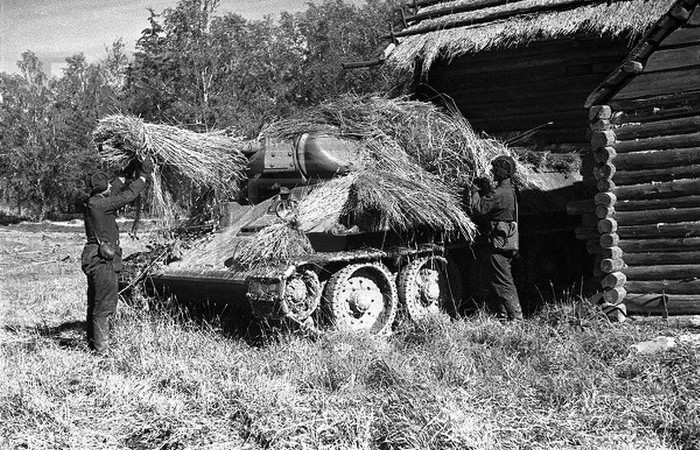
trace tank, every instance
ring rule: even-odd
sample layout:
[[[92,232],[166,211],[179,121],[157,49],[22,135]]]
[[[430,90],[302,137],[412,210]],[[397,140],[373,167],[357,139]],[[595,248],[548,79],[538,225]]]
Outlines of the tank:
[[[324,134],[305,134],[294,141],[264,140],[250,157],[247,190],[248,204],[228,203],[222,208],[219,229],[208,241],[199,243],[178,261],[167,265],[151,277],[156,286],[188,301],[225,303],[233,308],[247,307],[260,319],[286,320],[309,325],[313,322],[350,330],[363,330],[379,334],[389,332],[399,312],[414,321],[438,312],[457,310],[462,298],[461,270],[450,251],[465,249],[466,243],[448,244],[430,239],[408,239],[388,231],[365,233],[355,226],[333,228],[330,223],[320,225],[305,233],[315,252],[281,265],[244,270],[235,267],[236,250],[244,241],[252,239],[256,232],[269,225],[283,222],[287,211],[312,191],[318,182],[354,170],[358,146],[352,141]]]

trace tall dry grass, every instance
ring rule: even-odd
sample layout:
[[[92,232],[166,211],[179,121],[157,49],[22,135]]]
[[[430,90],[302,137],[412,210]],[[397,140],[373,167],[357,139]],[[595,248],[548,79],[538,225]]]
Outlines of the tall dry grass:
[[[75,263],[57,261],[41,266],[5,266],[0,274],[2,301],[0,305],[0,448],[265,449],[682,449],[695,449],[700,445],[700,365],[696,351],[684,346],[659,355],[633,354],[629,345],[662,333],[672,335],[687,331],[655,325],[610,324],[592,310],[576,317],[572,303],[551,305],[521,324],[502,325],[484,313],[458,320],[441,317],[417,325],[401,324],[390,338],[331,332],[312,338],[286,331],[271,331],[255,345],[247,344],[240,329],[230,330],[224,317],[203,321],[163,311],[149,313],[120,304],[117,346],[111,358],[95,358],[84,349],[79,322],[83,318],[84,280]],[[50,243],[29,235],[0,235],[3,263],[23,260],[14,248],[49,250],[62,237],[53,235]],[[81,240],[65,238],[58,253],[78,251]]]

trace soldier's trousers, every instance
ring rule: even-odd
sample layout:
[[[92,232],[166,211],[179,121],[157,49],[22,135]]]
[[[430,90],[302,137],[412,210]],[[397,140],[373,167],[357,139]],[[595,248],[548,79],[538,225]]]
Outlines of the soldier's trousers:
[[[489,276],[490,280],[491,294],[495,301],[497,312],[510,320],[521,320],[523,316],[518,294],[515,286],[511,270],[511,264],[513,257],[513,253],[495,250],[491,250],[489,257]]]
[[[113,270],[112,263],[103,263],[95,265],[87,275],[88,287],[87,295],[88,299],[87,306],[87,339],[89,347],[99,353],[104,353],[109,349],[113,317],[116,312],[118,297],[118,274]]]

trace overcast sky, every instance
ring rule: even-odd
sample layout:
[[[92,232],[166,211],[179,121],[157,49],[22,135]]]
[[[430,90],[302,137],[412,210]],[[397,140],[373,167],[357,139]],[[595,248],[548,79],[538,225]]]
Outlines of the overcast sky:
[[[148,6],[159,12],[166,8],[175,6],[177,0],[0,0],[0,71],[17,73],[16,64],[22,52],[30,50],[37,54],[47,68],[54,64],[54,73],[66,57],[81,52],[91,61],[102,58],[106,47],[120,37],[131,51],[142,30],[148,26]],[[268,14],[275,16],[282,11],[296,12],[304,9],[309,0],[221,0],[217,12],[218,16],[227,12],[234,12],[248,19],[259,19]]]

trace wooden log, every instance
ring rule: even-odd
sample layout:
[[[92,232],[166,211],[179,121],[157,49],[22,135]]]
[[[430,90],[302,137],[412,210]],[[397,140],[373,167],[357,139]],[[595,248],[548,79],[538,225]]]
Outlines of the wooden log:
[[[589,199],[584,199],[582,200],[576,200],[567,202],[566,211],[568,215],[580,215],[593,212],[595,209],[595,204],[593,200]]]
[[[666,296],[666,304],[664,307],[664,301],[661,294],[646,294],[642,295],[628,295],[624,303],[627,308],[628,314],[668,314],[672,315],[689,314],[696,314],[700,312],[700,296],[694,295],[670,295]]]
[[[589,110],[589,119],[592,123],[600,119],[610,119],[612,116],[612,108],[608,105],[593,105]]]
[[[517,3],[518,0],[481,0],[483,1],[469,2],[470,3],[441,8],[437,8],[407,16],[405,18],[407,22],[412,22],[441,17],[448,15],[463,13],[502,5],[510,3]]]
[[[601,247],[601,249],[600,253],[603,259],[618,259],[622,258],[623,254],[622,250],[620,247],[616,247],[604,248]]]
[[[685,25],[688,27],[700,27],[700,8],[696,7],[695,8]]]
[[[619,200],[636,200],[675,197],[679,197],[700,194],[700,179],[685,179],[683,180],[665,182],[641,184],[624,186],[615,186],[614,192]]]
[[[625,263],[629,266],[669,265],[670,264],[700,264],[700,251],[689,251],[665,252],[661,251],[659,252],[631,253],[624,253]]]
[[[597,181],[596,186],[599,192],[609,192],[614,190],[616,186],[615,182],[611,179],[607,179],[603,178]]]
[[[603,148],[598,148],[593,151],[593,155],[595,162],[600,164],[604,164],[609,162],[615,158],[617,154],[616,150],[612,147],[601,147]]]
[[[628,266],[623,271],[629,280],[641,281],[683,279],[691,279],[700,275],[700,265],[696,264],[688,264],[684,265],[666,265],[644,266]]]
[[[621,111],[627,114],[632,114],[637,111],[645,111],[655,109],[671,108],[697,101],[700,97],[700,91],[695,92],[681,92],[666,94],[659,94],[644,98],[612,99],[610,105],[613,111]]]
[[[670,17],[665,15],[660,19],[654,27],[644,38],[645,40],[654,44],[658,46],[658,45],[676,29],[679,23],[674,19]]]
[[[668,94],[685,91],[692,91],[696,86],[697,81],[700,76],[700,67],[694,66],[665,71],[645,73],[636,76],[618,92],[615,94],[614,99],[620,99],[646,97],[660,93],[668,93]]]
[[[700,207],[700,195],[692,195],[690,196],[685,196],[669,198],[642,200],[623,200],[615,202],[615,208],[617,212],[624,211],[640,211],[660,209],[685,208],[688,207]]]
[[[627,279],[626,275],[621,272],[614,272],[606,275],[601,281],[601,286],[605,289],[609,289],[618,287],[622,287],[626,283]]]
[[[616,111],[610,119],[612,125],[620,125],[630,123],[644,123],[675,118],[695,116],[700,115],[700,106],[698,99],[690,98],[676,105],[668,105],[664,107],[656,107],[650,108],[648,107],[637,110],[625,112],[623,111]]]
[[[626,267],[623,259],[617,259],[603,258],[600,263],[600,268],[603,273],[608,274],[621,271]]]
[[[700,116],[677,118],[637,124],[628,124],[622,125],[615,129],[615,136],[618,141],[622,141],[672,135],[679,135],[695,132],[700,129]]]
[[[694,44],[700,40],[700,29],[696,28],[683,28],[677,30],[667,37],[659,46],[660,49],[678,46],[683,45]]]
[[[597,131],[592,133],[591,140],[591,144],[594,149],[607,147],[611,146],[615,146],[617,152],[616,141],[616,133],[612,130],[607,130],[605,131]]]
[[[611,192],[598,192],[594,197],[594,201],[596,205],[609,206],[613,206],[616,204],[617,198],[615,194]]]
[[[687,178],[694,178],[700,176],[700,165],[689,165],[691,166],[672,167],[668,168],[652,169],[637,171],[624,171],[616,172],[612,181],[617,185],[629,185],[642,183],[652,181],[661,182]]]
[[[614,233],[607,233],[600,235],[599,242],[602,248],[610,248],[619,246],[620,239],[618,234]]]
[[[668,13],[669,16],[677,20],[678,22],[683,23],[687,22],[691,14],[688,10],[678,3],[675,3],[672,7]]]
[[[612,127],[610,121],[607,119],[600,119],[591,123],[588,127],[593,131],[603,131],[610,130]]]
[[[614,217],[618,225],[622,226],[667,223],[671,223],[700,221],[700,206],[693,208],[669,209],[661,209],[642,211],[616,211]]]
[[[605,142],[608,145],[614,146],[617,154],[647,150],[656,150],[695,147],[700,146],[700,133],[691,133],[687,134],[671,135],[666,136],[652,137],[643,139],[615,142],[609,142],[610,136],[598,136],[596,142],[601,143]],[[599,133],[612,133],[610,131]]]
[[[641,62],[637,61],[628,61],[623,64],[622,69],[623,72],[634,75],[641,73],[644,71],[644,66]]]
[[[631,153],[623,153],[616,156],[614,162],[617,171],[645,170],[666,168],[700,164],[700,147],[692,147],[690,148],[673,149],[654,151],[643,151]]]
[[[598,218],[601,219],[612,217],[615,215],[615,208],[609,206],[599,205],[595,207],[595,213]]]
[[[619,286],[603,291],[603,299],[607,302],[613,304],[617,304],[623,301],[627,293],[624,287]]]
[[[691,67],[700,63],[700,56],[696,47],[680,47],[682,48],[664,49],[659,49],[651,55],[645,65],[645,72],[652,72],[677,69],[687,67]]]
[[[605,179],[612,179],[616,172],[616,166],[610,162],[606,162],[606,163],[598,166],[594,168],[593,173],[596,180]]]
[[[627,238],[649,238],[660,237],[664,238],[673,237],[687,237],[700,236],[700,222],[682,222],[678,223],[664,223],[622,226],[618,227],[617,233],[622,239]]]
[[[618,231],[618,223],[615,219],[611,218],[606,218],[599,221],[597,225],[597,231],[602,234],[607,233],[612,233]]]
[[[677,294],[696,294],[700,295],[700,280],[683,280],[679,282],[678,280],[656,280],[654,281],[628,281],[625,285],[626,290],[631,293],[641,294],[646,293],[656,293]]]
[[[490,22],[497,20],[506,19],[518,15],[551,11],[566,10],[579,5],[604,3],[604,0],[561,0],[556,4],[535,4],[530,6],[508,10],[495,11],[481,15],[477,18],[457,19],[442,21],[425,26],[407,29],[391,34],[383,37],[389,39],[421,34],[429,33],[434,31],[450,29]]]
[[[673,238],[651,239],[627,239],[618,241],[618,246],[623,250],[626,259],[629,253],[658,252],[666,252],[677,251],[681,252],[694,251],[700,251],[700,238],[695,237],[691,238]]]

